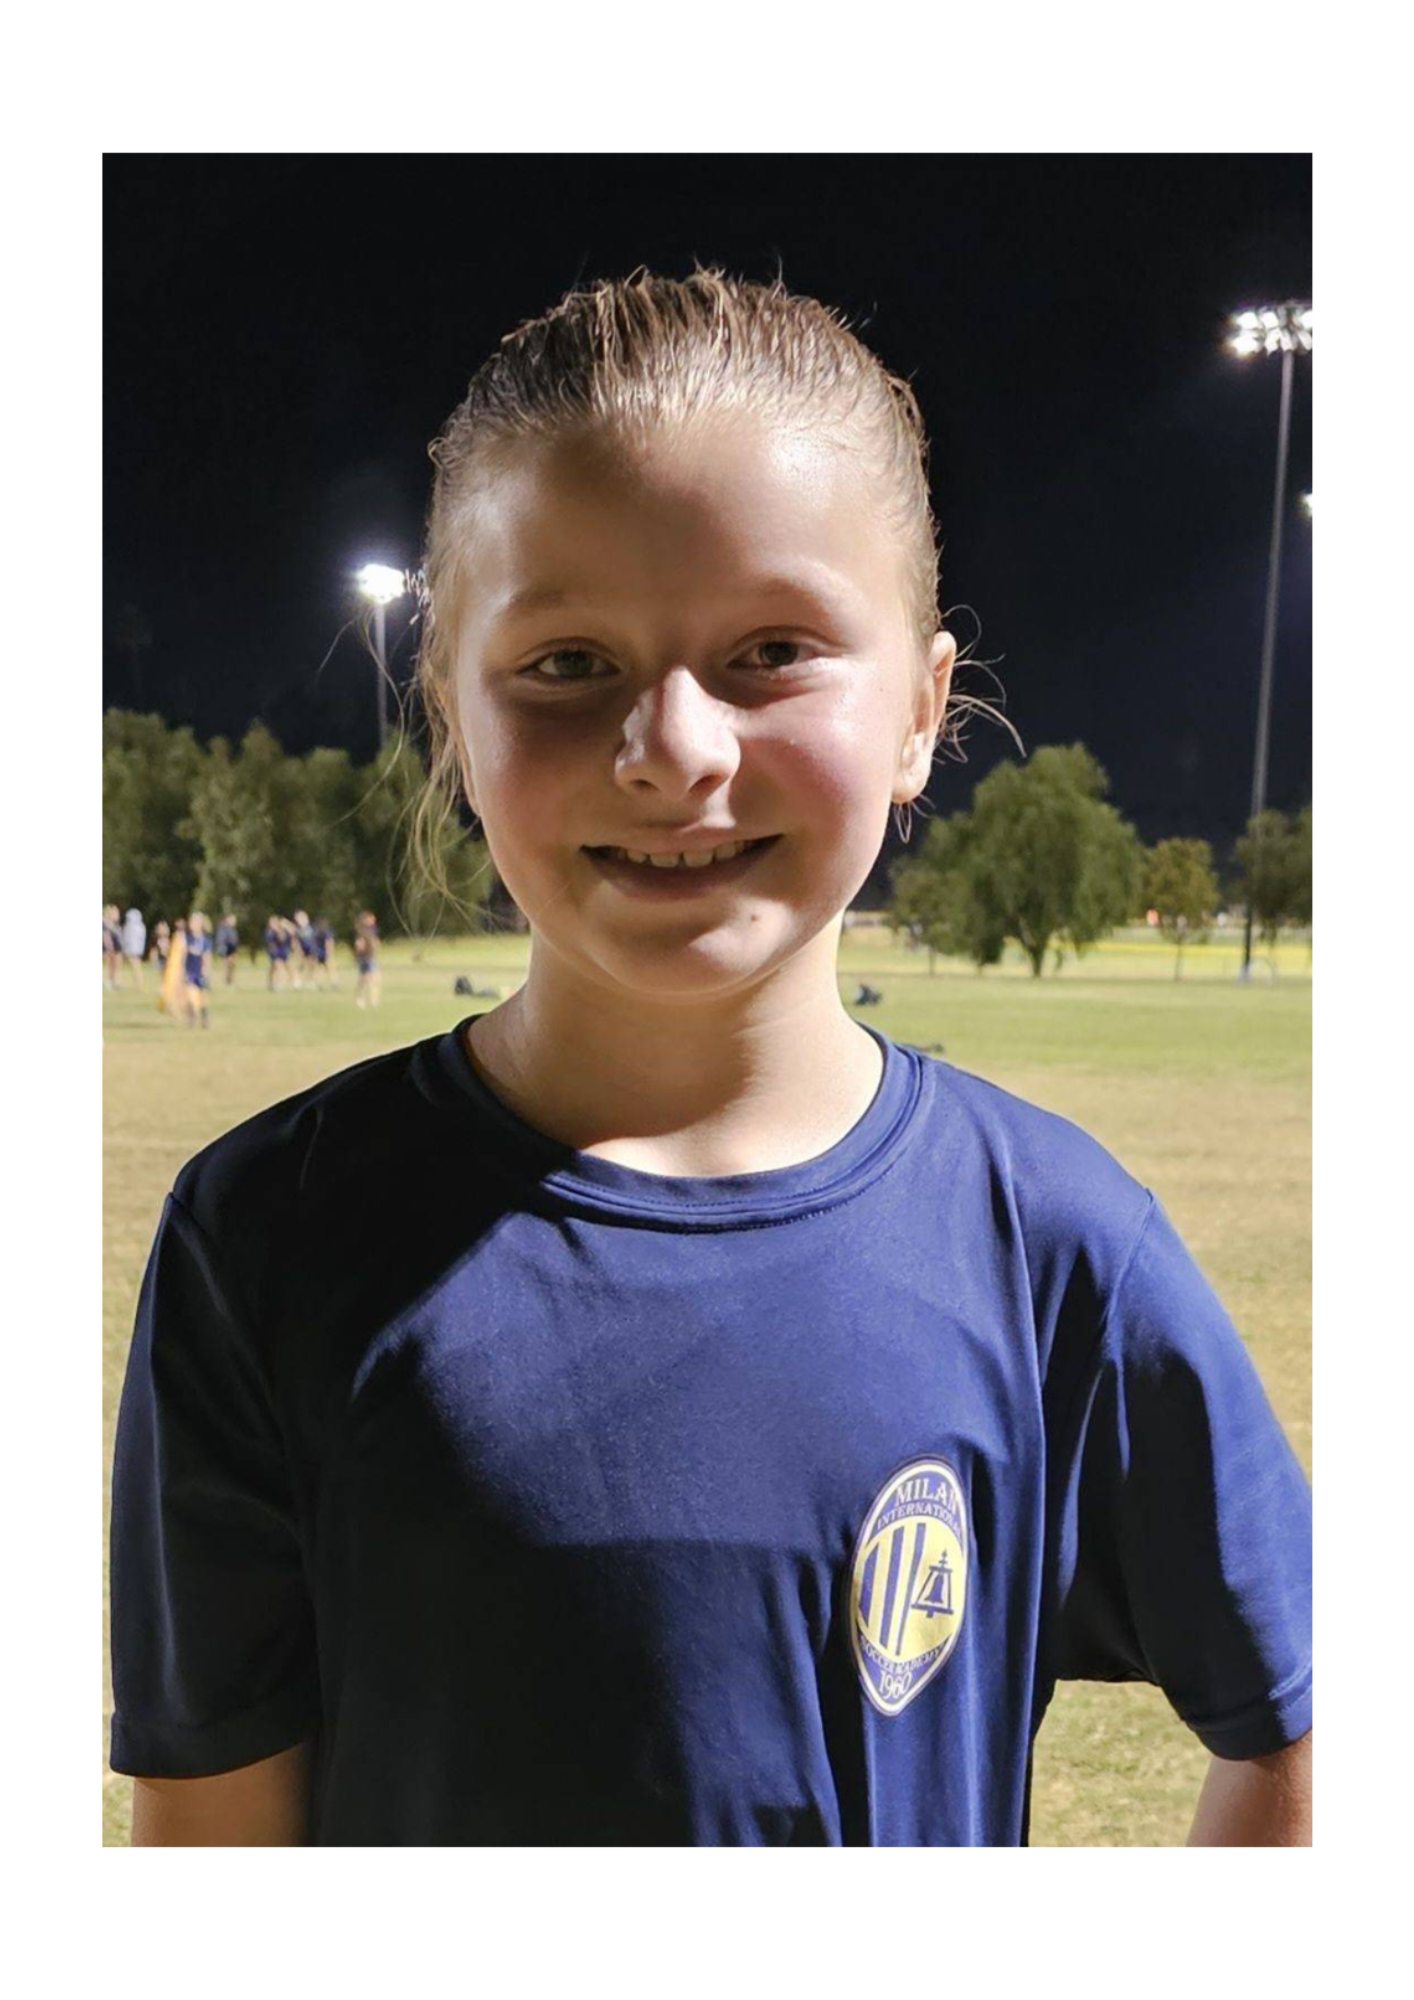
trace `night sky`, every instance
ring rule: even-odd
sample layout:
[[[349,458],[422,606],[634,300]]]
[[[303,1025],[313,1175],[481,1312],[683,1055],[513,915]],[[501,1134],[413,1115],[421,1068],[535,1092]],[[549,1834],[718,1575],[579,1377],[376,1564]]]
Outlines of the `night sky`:
[[[890,367],[912,379],[931,435],[934,502],[943,535],[942,604],[1005,684],[1008,712],[1028,746],[1082,739],[1111,773],[1114,800],[1147,838],[1202,834],[1226,851],[1248,813],[1277,423],[1279,362],[1235,360],[1221,347],[1230,311],[1311,293],[1309,157],[225,156],[107,159],[104,705],[153,709],[207,737],[264,720],[292,752],[339,743],[363,760],[375,747],[372,666],[352,632],[329,648],[357,608],[349,577],[365,559],[415,565],[431,475],[425,448],[499,336],[579,283],[646,265],[681,276],[696,258],[805,291],[840,307]],[[1298,359],[1268,800],[1293,810],[1311,798],[1311,526],[1295,501],[1310,485],[1311,361]],[[946,814],[1009,748],[1000,730],[977,724],[965,766],[940,761],[929,797]],[[402,673],[413,641],[395,610]]]

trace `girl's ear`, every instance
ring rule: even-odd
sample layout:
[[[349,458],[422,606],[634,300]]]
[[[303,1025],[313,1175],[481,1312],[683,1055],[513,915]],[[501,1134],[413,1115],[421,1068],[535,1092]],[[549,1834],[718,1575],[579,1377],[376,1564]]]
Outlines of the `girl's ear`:
[[[926,786],[939,734],[943,725],[957,652],[956,641],[950,633],[938,632],[929,646],[927,668],[915,698],[911,729],[902,747],[895,789],[895,803],[907,803],[918,797]]]

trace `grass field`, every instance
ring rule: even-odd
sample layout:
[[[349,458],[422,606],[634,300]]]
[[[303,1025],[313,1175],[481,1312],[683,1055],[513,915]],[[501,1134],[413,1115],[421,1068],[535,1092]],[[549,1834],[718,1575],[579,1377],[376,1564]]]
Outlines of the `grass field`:
[[[1303,1464],[1310,1465],[1310,955],[1305,942],[1285,944],[1250,986],[1236,983],[1237,940],[1189,948],[1181,981],[1174,981],[1172,953],[1147,933],[1129,933],[1037,983],[1018,960],[980,974],[906,950],[880,928],[864,924],[844,934],[840,986],[848,999],[861,978],[885,995],[864,1017],[897,1040],[916,1043],[1081,1123],[1159,1195],[1238,1324]],[[341,992],[265,993],[263,972],[243,957],[236,990],[215,988],[211,1031],[186,1031],[157,1014],[151,974],[147,994],[105,991],[104,1566],[106,1570],[112,1436],[138,1285],[164,1194],[185,1158],[236,1120],[356,1060],[438,1031],[488,1003],[453,997],[455,973],[509,993],[524,975],[526,941],[512,937],[385,947],[383,1006],[358,1013],[346,964]],[[1069,1684],[1061,1687],[1038,1739],[1031,1842],[1048,1846],[1181,1845],[1207,1756],[1154,1689]],[[132,1783],[106,1768],[109,1689],[105,1593],[103,1840],[127,1843]]]

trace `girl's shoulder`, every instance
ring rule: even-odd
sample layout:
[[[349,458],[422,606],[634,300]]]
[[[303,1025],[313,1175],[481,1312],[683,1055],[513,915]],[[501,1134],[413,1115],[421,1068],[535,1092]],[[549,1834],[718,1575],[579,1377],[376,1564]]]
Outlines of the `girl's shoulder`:
[[[240,1245],[265,1226],[311,1226],[325,1216],[334,1217],[352,1193],[400,1182],[411,1161],[421,1162],[445,1144],[447,1120],[425,1082],[429,1062],[440,1036],[354,1063],[243,1120],[192,1156],[179,1171],[172,1189],[175,1199],[210,1238]]]
[[[1088,1246],[1100,1262],[1115,1269],[1128,1254],[1154,1202],[1150,1190],[1098,1137],[1067,1116],[947,1062],[934,1059],[937,1110],[932,1127],[941,1162],[986,1194],[992,1213],[1026,1242],[1029,1254],[1038,1257],[1051,1250],[1067,1258]]]

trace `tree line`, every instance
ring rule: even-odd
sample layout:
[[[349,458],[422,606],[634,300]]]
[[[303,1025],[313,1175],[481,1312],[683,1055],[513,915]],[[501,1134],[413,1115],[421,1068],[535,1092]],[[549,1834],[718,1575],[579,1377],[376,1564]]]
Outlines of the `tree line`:
[[[420,757],[407,738],[395,738],[371,765],[356,766],[342,749],[318,748],[304,756],[287,755],[269,729],[255,723],[236,746],[219,736],[203,747],[189,728],[169,726],[160,716],[111,710],[103,728],[104,902],[137,907],[152,921],[200,908],[216,918],[233,910],[245,944],[256,947],[268,916],[300,909],[327,917],[340,935],[348,936],[360,910],[377,911],[384,934],[462,933],[489,919],[501,892],[486,846],[457,823],[446,826],[438,841],[450,897],[432,887],[409,854],[412,811],[424,782]]]
[[[1155,912],[1161,930],[1175,945],[1175,977],[1180,976],[1184,946],[1204,939],[1224,902],[1251,903],[1255,926],[1270,949],[1284,925],[1312,925],[1311,808],[1291,817],[1271,810],[1252,820],[1236,848],[1236,875],[1227,892],[1220,883],[1210,843],[1200,839],[1165,839],[1146,850],[1135,830],[1108,801],[1109,781],[1102,767],[1083,745],[1040,747],[1024,765],[1002,764],[977,786],[970,809],[931,824],[919,851],[894,866],[888,922],[938,955],[968,958],[980,968],[999,962],[1008,941],[1019,945],[1039,978],[1050,955],[1058,966],[1067,951],[1079,954],[1116,927]]]

